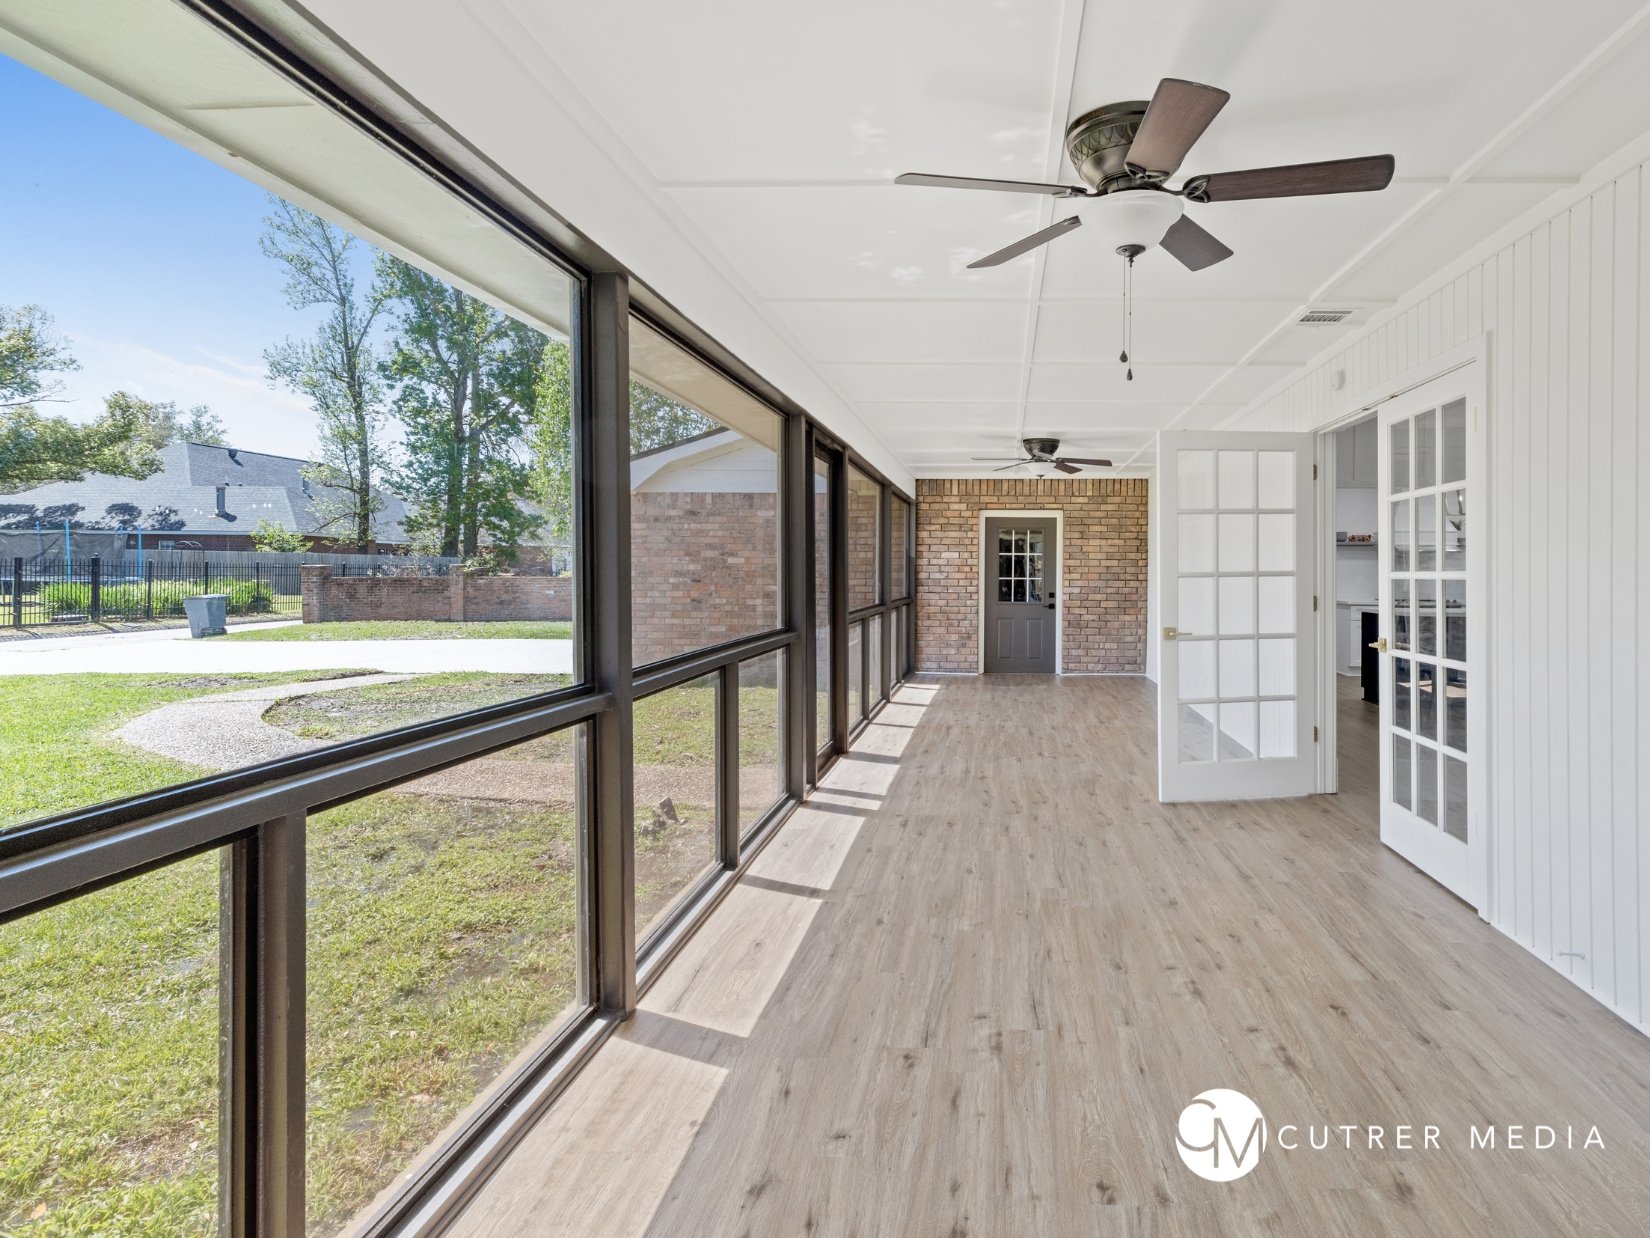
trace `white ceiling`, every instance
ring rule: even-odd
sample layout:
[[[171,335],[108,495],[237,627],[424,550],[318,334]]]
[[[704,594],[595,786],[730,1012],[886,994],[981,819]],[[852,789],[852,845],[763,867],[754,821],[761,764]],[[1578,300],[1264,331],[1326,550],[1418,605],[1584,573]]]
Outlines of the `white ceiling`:
[[[471,0],[467,13],[518,62],[572,88],[617,162],[903,464],[920,476],[983,472],[969,456],[1001,453],[1025,433],[1058,433],[1069,450],[1148,468],[1158,428],[1214,426],[1452,259],[1650,128],[1650,24],[1638,0],[1591,0],[1581,5],[1521,0],[1155,0],[1127,5],[1090,0],[844,0],[828,5],[773,4],[773,0],[609,0]],[[1163,75],[1210,82],[1233,96],[1185,164],[1191,173],[1386,152],[1397,156],[1397,180],[1382,194],[1189,206],[1195,217],[1236,251],[1233,259],[1195,275],[1155,250],[1135,267],[1135,382],[1118,365],[1121,262],[1081,231],[994,270],[965,271],[966,263],[1071,211],[1071,204],[1048,198],[893,187],[891,177],[906,170],[1075,182],[1060,143],[1067,120],[1102,103],[1148,96]],[[480,108],[460,126],[484,150],[500,145],[485,129],[523,123],[499,108],[495,122]],[[1357,309],[1349,326],[1312,328],[1294,323],[1307,306]],[[556,204],[554,148],[540,147],[541,169],[521,169],[515,170]],[[571,219],[625,258],[624,236],[569,211]],[[371,58],[375,37],[358,22],[351,38]],[[484,103],[487,82],[467,83]]]

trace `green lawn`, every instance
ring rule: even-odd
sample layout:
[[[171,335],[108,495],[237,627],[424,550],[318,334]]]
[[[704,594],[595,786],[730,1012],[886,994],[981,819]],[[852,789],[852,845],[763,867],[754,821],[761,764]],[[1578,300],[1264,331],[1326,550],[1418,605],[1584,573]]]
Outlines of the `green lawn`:
[[[155,756],[112,739],[109,733],[131,718],[172,701],[263,684],[301,682],[367,672],[344,670],[305,672],[205,675],[48,675],[0,677],[0,830],[46,815],[145,792],[201,775],[201,769]]]
[[[308,1182],[311,1230],[335,1230],[406,1169],[522,1048],[556,1024],[576,998],[576,829],[571,809],[573,738],[564,732],[499,753],[530,794],[509,799],[497,766],[461,767],[312,816],[308,842]],[[170,1235],[211,1229],[217,1188],[218,858],[206,854],[0,928],[0,1233]],[[83,675],[0,680],[0,766],[9,821],[159,785],[199,771],[124,748],[107,733],[126,718],[172,699],[300,676]],[[701,681],[640,701],[636,705],[638,924],[672,902],[713,860],[714,690]],[[555,687],[559,677],[465,673],[341,690],[277,705],[268,720],[338,739]],[[748,761],[774,760],[775,689],[754,685],[740,689]]]
[[[234,641],[335,641],[459,639],[550,639],[567,640],[572,638],[572,622],[555,621],[446,622],[432,621],[348,621],[232,630],[224,639]]]

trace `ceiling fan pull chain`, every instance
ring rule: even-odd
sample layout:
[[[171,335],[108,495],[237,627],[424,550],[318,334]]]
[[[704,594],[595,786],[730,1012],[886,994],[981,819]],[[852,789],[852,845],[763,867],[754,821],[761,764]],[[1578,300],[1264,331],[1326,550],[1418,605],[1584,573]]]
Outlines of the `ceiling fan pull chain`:
[[[1127,258],[1127,264],[1125,278],[1125,341],[1123,358],[1126,364],[1129,360],[1129,353],[1132,348],[1132,271],[1135,257],[1131,253]],[[1126,381],[1133,382],[1132,363],[1126,370]]]
[[[1126,280],[1120,301],[1121,316],[1120,329],[1120,334],[1122,338],[1122,348],[1119,355],[1119,362],[1125,364],[1129,363],[1128,340],[1129,307],[1128,300],[1128,285]]]

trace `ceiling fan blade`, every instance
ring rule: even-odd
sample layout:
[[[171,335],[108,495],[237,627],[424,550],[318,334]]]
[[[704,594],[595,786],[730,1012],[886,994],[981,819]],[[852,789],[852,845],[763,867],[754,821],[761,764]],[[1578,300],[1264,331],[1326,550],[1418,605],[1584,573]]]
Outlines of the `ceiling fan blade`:
[[[1392,155],[1372,156],[1196,176],[1186,181],[1183,192],[1190,201],[1209,202],[1341,193],[1378,191],[1387,187],[1394,173],[1395,161]]]
[[[1127,166],[1166,177],[1178,169],[1185,156],[1230,98],[1229,93],[1218,88],[1181,79],[1165,78],[1160,83],[1139,125],[1126,158]]]
[[[1030,463],[1029,461],[1017,461],[1013,463],[991,471],[1008,471],[1009,469],[1021,467],[1025,464]]]
[[[1071,474],[1079,473],[1081,470],[1073,464],[1063,459],[1057,459],[1052,462],[1054,468],[1062,473]]]
[[[901,185],[1013,192],[1067,197],[1084,195],[1086,191],[1079,188],[1055,184],[917,173],[905,173],[895,177],[895,183]]]
[[[1192,271],[1198,271],[1231,257],[1233,251],[1188,217],[1183,215],[1166,231],[1160,242],[1161,247]]]
[[[1020,458],[1016,458],[1011,461],[1010,458],[1002,457],[971,457],[971,461],[975,462],[998,463],[1024,463],[1025,461]]]
[[[1004,248],[968,264],[968,269],[994,267],[1037,248],[1058,236],[1081,225],[1081,219],[1077,215],[1059,221]]]
[[[1059,457],[1057,462],[1100,467],[1108,467],[1112,466],[1112,461],[1108,459],[1071,457]]]

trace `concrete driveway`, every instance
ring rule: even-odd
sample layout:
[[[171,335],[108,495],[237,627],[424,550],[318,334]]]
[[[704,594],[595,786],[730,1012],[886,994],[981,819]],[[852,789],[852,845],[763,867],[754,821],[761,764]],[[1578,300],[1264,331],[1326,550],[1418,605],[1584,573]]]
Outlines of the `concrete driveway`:
[[[161,631],[0,642],[0,676],[83,673],[201,673],[280,672],[325,669],[359,668],[391,673],[422,674],[449,671],[509,673],[571,674],[574,666],[571,640],[507,639],[238,642],[216,638],[190,639],[186,628]]]

